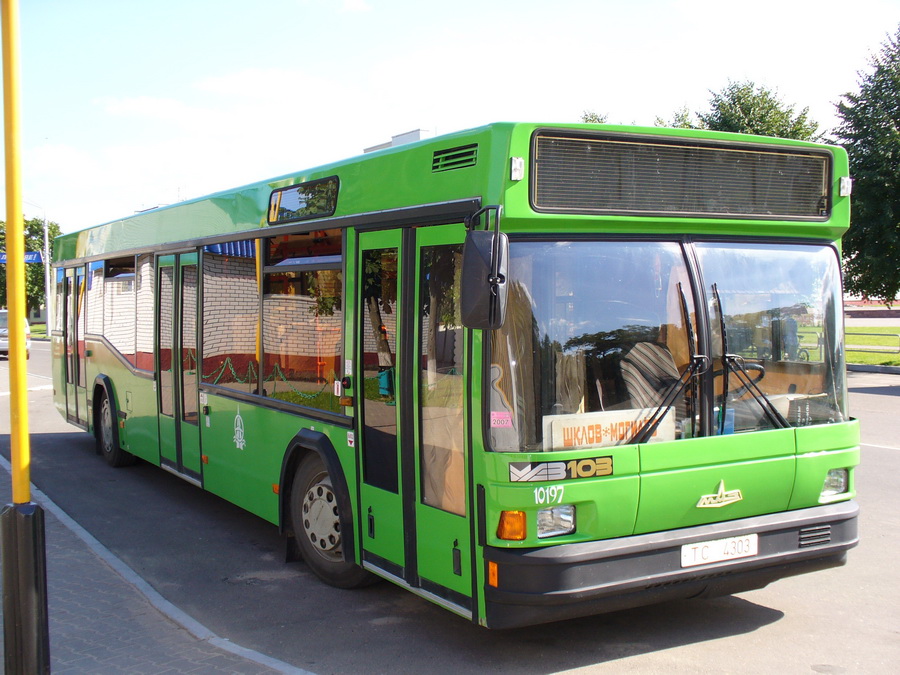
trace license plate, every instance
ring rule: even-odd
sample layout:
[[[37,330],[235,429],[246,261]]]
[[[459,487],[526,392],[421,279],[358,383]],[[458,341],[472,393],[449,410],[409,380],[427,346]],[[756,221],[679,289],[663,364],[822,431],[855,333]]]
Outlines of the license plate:
[[[681,566],[684,568],[756,556],[758,552],[758,534],[748,534],[742,536],[719,539],[683,545],[681,549]]]

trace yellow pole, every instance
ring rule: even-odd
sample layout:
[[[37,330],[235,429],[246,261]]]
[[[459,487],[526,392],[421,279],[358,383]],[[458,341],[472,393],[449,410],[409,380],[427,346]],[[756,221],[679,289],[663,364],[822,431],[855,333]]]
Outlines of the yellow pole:
[[[6,194],[6,208],[7,298],[9,343],[12,489],[14,504],[25,504],[31,502],[30,483],[30,454],[27,406],[25,334],[24,243],[24,228],[20,165],[19,67],[18,0],[2,0],[3,73]]]
[[[40,506],[31,502],[30,483],[30,456],[26,380],[24,256],[24,227],[20,167],[19,66],[18,0],[2,0],[2,40],[6,190],[7,215],[6,224],[8,334],[9,346],[12,489],[13,503],[0,511],[0,549],[2,561],[4,661],[5,673],[50,673],[49,632],[44,515]]]

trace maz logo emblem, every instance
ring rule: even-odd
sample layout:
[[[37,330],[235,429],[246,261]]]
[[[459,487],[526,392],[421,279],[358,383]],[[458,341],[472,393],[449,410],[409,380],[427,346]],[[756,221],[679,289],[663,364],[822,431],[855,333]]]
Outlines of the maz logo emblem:
[[[238,407],[234,421],[234,435],[233,440],[237,449],[244,450],[246,444],[243,420]]]
[[[713,494],[703,495],[695,506],[698,508],[717,508],[743,500],[742,494],[740,489],[725,491],[724,480],[720,480],[717,493]]]

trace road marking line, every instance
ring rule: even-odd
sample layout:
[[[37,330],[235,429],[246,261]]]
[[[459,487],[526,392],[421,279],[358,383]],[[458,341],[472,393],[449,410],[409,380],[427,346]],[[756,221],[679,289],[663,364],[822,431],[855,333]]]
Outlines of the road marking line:
[[[876,448],[881,449],[896,450],[900,451],[900,448],[896,447],[890,446],[877,445],[868,443],[862,443],[859,445],[866,447]]]
[[[28,388],[27,391],[31,392],[34,391],[38,391],[49,390],[53,388],[52,383],[47,385],[40,385],[42,386]],[[0,396],[10,396],[12,392],[0,392]]]

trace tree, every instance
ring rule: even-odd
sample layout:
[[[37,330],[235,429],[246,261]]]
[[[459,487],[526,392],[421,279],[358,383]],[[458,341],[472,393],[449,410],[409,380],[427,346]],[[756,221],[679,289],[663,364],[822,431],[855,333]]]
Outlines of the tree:
[[[774,91],[750,81],[731,82],[720,92],[711,92],[708,112],[699,112],[694,116],[686,106],[675,112],[671,122],[656,118],[656,125],[751,134],[802,140],[817,140],[818,124],[808,117],[808,107],[795,114],[795,107],[784,103]]]
[[[699,128],[696,123],[692,121],[693,114],[686,105],[673,113],[672,119],[668,121],[656,116],[655,126],[660,127],[664,126],[683,129],[694,129]]]
[[[604,124],[608,121],[608,116],[604,114],[599,114],[595,112],[591,111],[584,111],[581,118],[581,122],[584,123]]]
[[[697,113],[703,128],[719,131],[727,131],[802,140],[816,140],[818,125],[808,117],[808,106],[795,115],[793,105],[789,106],[783,103],[775,92],[763,86],[758,87],[751,80],[738,83],[730,82],[720,93],[712,93],[709,113]]]
[[[873,71],[861,75],[859,93],[846,93],[836,107],[842,121],[834,132],[848,150],[851,174],[854,180],[851,226],[843,242],[845,285],[848,292],[878,299],[890,304],[900,292],[900,170],[900,26],[897,31],[869,61]]]
[[[28,311],[39,309],[45,302],[45,287],[44,264],[25,264],[25,286],[26,304]],[[24,220],[25,251],[44,251],[44,220],[36,218]],[[7,291],[6,276],[6,264],[0,264],[0,293],[2,293],[2,304],[6,306],[6,295]],[[59,225],[54,222],[48,222],[48,231],[50,239],[51,255],[53,248],[53,239],[61,233]],[[5,222],[0,221],[0,248],[6,251],[6,226]]]

